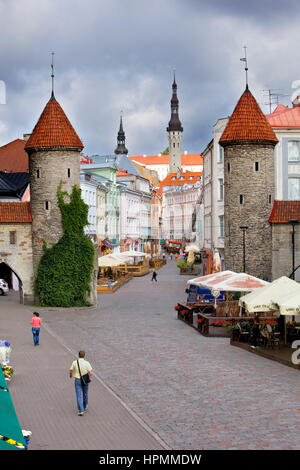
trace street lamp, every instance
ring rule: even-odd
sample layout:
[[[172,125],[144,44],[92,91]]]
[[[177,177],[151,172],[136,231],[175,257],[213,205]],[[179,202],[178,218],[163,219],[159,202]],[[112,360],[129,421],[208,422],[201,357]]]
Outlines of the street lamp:
[[[295,280],[295,224],[296,226],[299,222],[299,220],[297,219],[292,219],[287,222],[291,225],[292,225],[292,275],[291,275],[293,280]],[[292,321],[296,320],[295,319],[295,316],[292,316]]]
[[[240,226],[240,228],[243,232],[243,270],[244,274],[246,272],[246,268],[245,253],[245,233],[248,228],[248,226]]]
[[[299,222],[299,220],[297,219],[292,219],[287,222],[291,225],[292,225],[292,276],[291,274],[293,281],[295,278],[295,224],[296,226]]]

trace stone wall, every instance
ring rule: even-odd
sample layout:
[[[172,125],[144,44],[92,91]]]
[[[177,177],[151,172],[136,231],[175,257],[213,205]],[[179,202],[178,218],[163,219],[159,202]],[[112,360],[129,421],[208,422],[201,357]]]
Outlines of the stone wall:
[[[272,280],[276,279],[282,276],[290,276],[293,270],[293,261],[292,230],[292,226],[288,224],[276,224],[272,224]],[[300,263],[300,227],[295,226],[295,269]],[[300,267],[295,274],[295,280],[300,281]]]
[[[246,144],[231,145],[224,148],[224,204],[225,226],[225,268],[238,272],[243,271],[243,233],[239,226],[247,226],[245,238],[245,258],[246,272],[259,278],[271,279],[272,249],[272,240],[271,227],[268,221],[271,212],[274,199],[274,146],[261,143]],[[255,165],[258,164],[258,171]]]
[[[20,282],[20,303],[33,303],[34,294],[33,292],[34,280],[32,258],[32,240],[31,223],[20,223],[16,224],[2,223],[0,226],[0,263],[4,263],[8,265],[17,276]],[[15,244],[10,244],[10,232],[16,232],[15,240]]]

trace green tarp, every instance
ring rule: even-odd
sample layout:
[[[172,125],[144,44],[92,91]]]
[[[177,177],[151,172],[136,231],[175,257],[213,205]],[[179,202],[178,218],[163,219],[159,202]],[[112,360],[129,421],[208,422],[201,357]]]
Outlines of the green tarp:
[[[1,435],[14,440],[20,443],[25,446],[25,441],[14,407],[3,372],[0,365],[0,435]],[[0,449],[5,450],[14,450],[18,448],[0,439]]]

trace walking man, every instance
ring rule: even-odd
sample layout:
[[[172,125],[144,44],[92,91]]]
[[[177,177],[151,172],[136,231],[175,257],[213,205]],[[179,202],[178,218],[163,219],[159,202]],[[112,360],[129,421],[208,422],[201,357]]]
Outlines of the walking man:
[[[155,280],[157,283],[157,274],[155,270],[154,270],[152,274],[152,278],[151,281]]]
[[[89,362],[85,360],[85,351],[79,351],[79,356],[77,360],[73,361],[70,370],[70,379],[74,376],[75,382],[75,389],[78,411],[78,416],[83,416],[88,408],[88,387],[87,376],[89,379],[92,375],[92,368]]]
[[[32,331],[34,344],[35,346],[39,345],[39,337],[40,329],[42,322],[38,312],[33,312],[33,316],[31,320]]]

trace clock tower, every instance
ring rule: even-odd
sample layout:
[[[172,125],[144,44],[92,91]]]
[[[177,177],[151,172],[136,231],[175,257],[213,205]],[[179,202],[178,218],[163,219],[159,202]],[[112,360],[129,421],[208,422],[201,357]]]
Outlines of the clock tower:
[[[177,86],[174,72],[174,80],[172,86],[171,111],[171,118],[169,124],[167,128],[169,143],[169,173],[181,173],[181,142],[183,129],[180,121],[178,112],[179,106],[179,101],[177,95]]]

